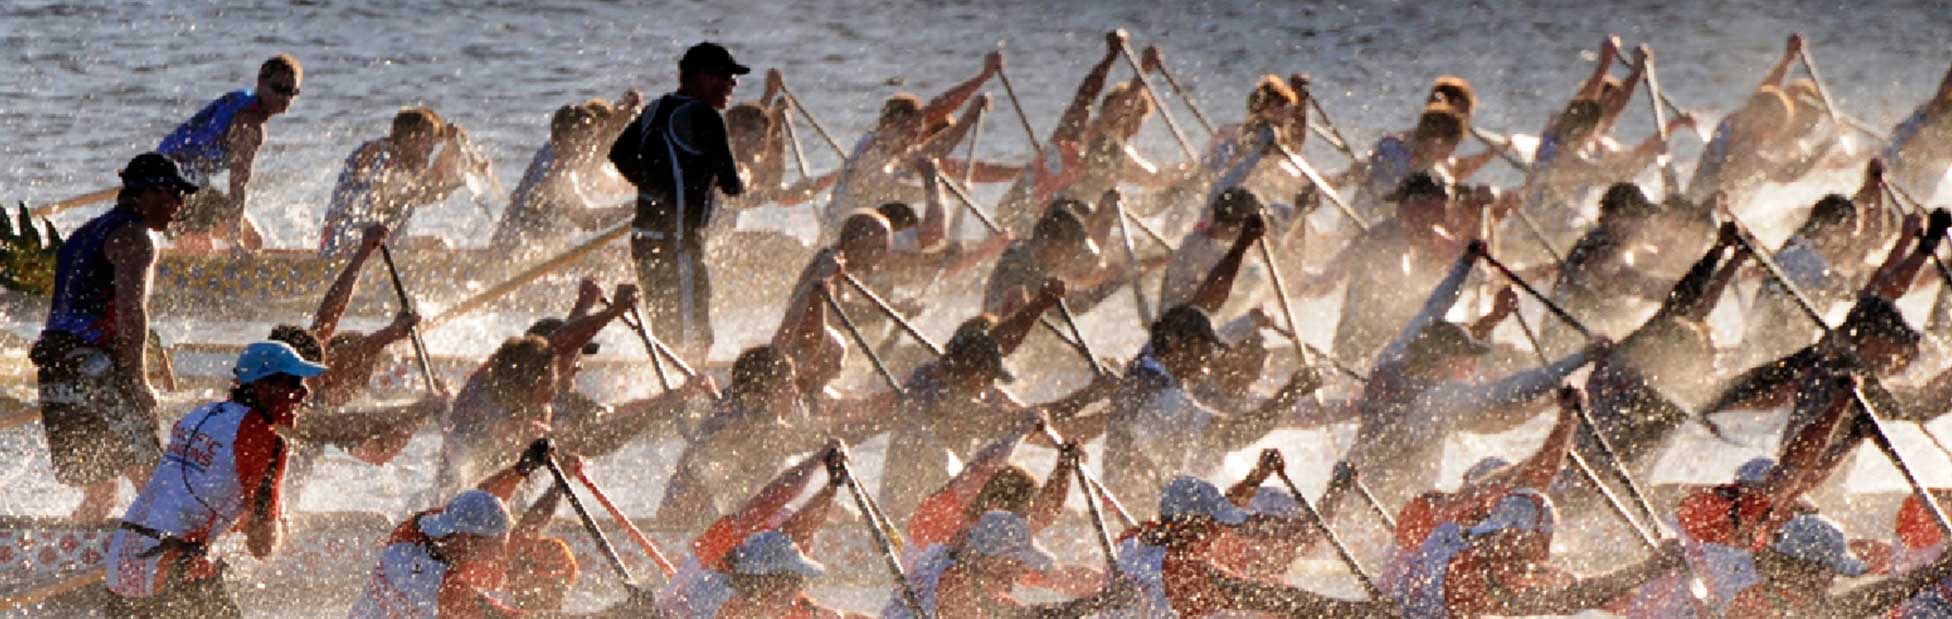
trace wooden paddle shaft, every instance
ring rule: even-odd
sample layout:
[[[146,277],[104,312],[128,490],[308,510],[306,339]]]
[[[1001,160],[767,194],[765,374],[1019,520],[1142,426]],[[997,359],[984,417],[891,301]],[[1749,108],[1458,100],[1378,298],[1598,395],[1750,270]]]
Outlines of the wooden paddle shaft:
[[[787,98],[791,106],[805,118],[823,140],[843,162],[848,158],[848,154],[824,127],[802,103],[789,86],[782,79],[781,84],[781,91]]]
[[[845,477],[845,483],[857,509],[868,522],[870,533],[891,574],[895,579],[904,603],[916,617],[927,619],[934,617],[925,608],[906,576],[881,517],[880,512],[854,475],[847,463],[842,462],[840,466]]]
[[[1120,53],[1134,72],[1136,80],[1140,82],[1145,92],[1189,162],[1198,159],[1198,154],[1186,137],[1166,105],[1164,98],[1160,97],[1150,82],[1146,77],[1141,65],[1130,50],[1129,46],[1121,42],[1119,46]],[[1118,33],[1125,36],[1125,31],[1121,28]]]
[[[39,206],[29,210],[32,216],[38,218],[45,218],[71,209],[100,203],[115,199],[123,187],[118,185],[59,201]]]
[[[629,569],[574,490],[573,486],[553,455],[546,457],[545,464],[556,482],[561,486],[563,493],[598,548],[611,566],[626,585],[635,588],[636,582]]]
[[[1032,165],[1042,165],[1042,161],[1045,154],[1042,143],[1031,125],[1012,84],[1004,70],[999,66],[997,72],[997,77],[1002,84],[1030,144],[1035,152],[1037,161],[1033,161]]]
[[[1217,133],[1214,127],[1204,114],[1196,102],[1186,91],[1168,68],[1163,63],[1157,68],[1171,88],[1193,115],[1206,133],[1210,137]]]
[[[1669,143],[1670,137],[1667,125],[1667,119],[1660,101],[1662,93],[1654,60],[1650,54],[1645,60],[1645,72],[1643,76],[1643,85],[1648,93],[1648,103],[1652,116],[1656,133],[1664,146]],[[1673,165],[1673,159],[1671,153],[1663,153],[1658,159],[1664,194],[1670,196],[1677,195],[1682,189]]]
[[[428,352],[417,326],[410,326],[408,330],[409,340],[427,388],[431,392],[437,393],[441,391],[434,375]],[[415,311],[415,306],[405,287],[396,263],[387,244],[383,242],[379,246],[380,252],[402,311],[411,313]]]
[[[576,477],[599,503],[613,518],[635,544],[650,557],[667,578],[675,576],[676,568],[646,535],[642,533],[587,475],[585,471],[579,469],[576,473]]]
[[[782,116],[782,124],[792,152],[798,173],[803,179],[811,176],[805,153],[790,114]],[[797,104],[792,106],[797,108]]]
[[[93,568],[84,573],[60,579],[54,582],[0,598],[0,612],[11,611],[38,604],[50,598],[74,591],[103,582],[105,578],[105,571],[100,568]]]
[[[840,321],[853,340],[861,347],[862,351],[869,359],[879,375],[883,377],[892,390],[898,394],[906,393],[903,386],[887,367],[856,325],[839,304],[828,289],[824,286],[819,289],[823,300]]]
[[[1108,574],[1122,574],[1118,561],[1115,543],[1109,531],[1094,488],[1080,463],[1074,471],[1094,529],[1094,536],[1104,556]]]
[[[622,321],[631,331],[636,334],[647,353],[651,365],[663,391],[668,392],[673,391],[673,385],[662,363],[658,346],[654,343],[647,330],[648,326],[642,316],[639,306],[633,305]]]
[[[631,231],[629,222],[617,224],[610,229],[550,259],[470,297],[453,307],[425,321],[422,326],[423,332],[436,329],[452,320],[492,303],[542,277],[571,264],[601,249],[609,243],[625,236]]]
[[[1381,600],[1388,597],[1358,561],[1332,528],[1291,479],[1285,469],[1276,469],[1275,473],[1292,495],[1306,516],[1319,530],[1340,559],[1357,579],[1372,600]]]

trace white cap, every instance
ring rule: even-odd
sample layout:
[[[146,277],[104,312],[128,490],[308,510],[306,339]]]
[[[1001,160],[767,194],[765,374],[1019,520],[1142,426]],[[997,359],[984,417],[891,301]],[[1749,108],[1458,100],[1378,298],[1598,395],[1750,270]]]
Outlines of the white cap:
[[[1480,537],[1504,531],[1543,533],[1552,533],[1556,522],[1556,512],[1549,498],[1534,490],[1521,488],[1504,497],[1494,507],[1489,516],[1467,530],[1468,537]]]
[[[1168,482],[1161,497],[1159,512],[1161,517],[1167,519],[1195,517],[1205,517],[1230,525],[1239,525],[1247,518],[1247,513],[1229,502],[1220,490],[1210,482],[1187,475],[1178,475]]]
[[[1054,556],[1035,541],[1028,522],[1019,515],[1003,511],[988,511],[980,517],[968,534],[964,547],[980,555],[1016,559],[1031,570],[1041,571],[1049,569],[1055,562]]]
[[[1510,465],[1506,459],[1496,456],[1490,456],[1480,460],[1469,468],[1463,475],[1463,482],[1470,484],[1478,483]]]
[[[1284,490],[1262,485],[1250,500],[1246,510],[1251,514],[1286,519],[1301,519],[1304,513],[1300,504],[1293,496]]]
[[[735,574],[759,576],[782,575],[792,575],[808,578],[816,578],[824,574],[824,566],[806,556],[788,536],[777,530],[768,530],[749,535],[730,555],[730,564]]]
[[[1790,518],[1779,530],[1770,548],[1792,559],[1823,566],[1847,577],[1861,576],[1868,571],[1868,566],[1849,551],[1847,535],[1831,520],[1818,514],[1807,513]]]
[[[1761,483],[1775,468],[1775,461],[1767,457],[1757,457],[1746,462],[1738,467],[1735,473],[1735,482],[1746,485]]]
[[[460,493],[440,511],[419,519],[419,529],[431,538],[442,538],[457,534],[485,537],[505,537],[509,531],[511,518],[504,502],[493,494],[477,489]]]

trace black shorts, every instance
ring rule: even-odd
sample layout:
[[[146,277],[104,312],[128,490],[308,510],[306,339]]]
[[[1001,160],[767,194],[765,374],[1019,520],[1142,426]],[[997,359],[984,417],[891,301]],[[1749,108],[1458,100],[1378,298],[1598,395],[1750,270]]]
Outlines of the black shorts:
[[[647,326],[656,337],[682,354],[689,350],[709,350],[714,340],[710,310],[712,294],[711,281],[704,262],[703,245],[693,230],[684,241],[647,238],[635,234],[630,245],[638,281],[645,303]]]
[[[39,393],[43,428],[56,479],[67,486],[85,486],[114,480],[129,468],[151,468],[160,461],[161,447],[158,432],[159,422],[155,412],[136,409],[122,393],[118,378],[120,372],[104,350],[84,345],[66,333],[49,333],[36,343],[30,355],[38,369]]]

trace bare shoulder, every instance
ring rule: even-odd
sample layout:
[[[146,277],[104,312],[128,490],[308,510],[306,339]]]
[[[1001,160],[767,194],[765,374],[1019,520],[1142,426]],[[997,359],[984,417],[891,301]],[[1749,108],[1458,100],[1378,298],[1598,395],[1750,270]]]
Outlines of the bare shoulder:
[[[155,242],[153,237],[140,221],[125,224],[107,234],[104,250],[111,263],[119,265],[131,263],[146,266],[153,261],[155,254]]]

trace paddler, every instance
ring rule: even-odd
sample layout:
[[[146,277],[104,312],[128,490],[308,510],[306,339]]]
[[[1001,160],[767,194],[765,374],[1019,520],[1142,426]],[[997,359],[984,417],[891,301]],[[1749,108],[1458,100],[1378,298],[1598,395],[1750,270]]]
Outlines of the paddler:
[[[964,165],[974,165],[973,182],[1007,182],[1015,179],[1022,168],[970,162],[950,158],[950,152],[973,129],[973,116],[989,106],[987,95],[977,95],[983,84],[1003,70],[1004,60],[1000,50],[985,54],[983,69],[975,76],[954,85],[924,104],[919,98],[905,92],[885,100],[873,130],[862,138],[844,160],[832,199],[821,219],[826,227],[839,223],[850,211],[890,201],[921,202],[914,163],[925,158],[941,161],[945,173],[962,179]],[[967,102],[971,102],[960,120],[951,115]]]
[[[384,225],[396,235],[403,235],[417,208],[440,203],[466,184],[467,175],[488,172],[489,161],[473,153],[474,148],[465,129],[444,119],[426,106],[412,106],[395,113],[388,135],[361,144],[346,158],[325,214],[318,253],[323,257],[336,256],[355,249],[358,231],[373,222]]]
[[[1836,141],[1833,137],[1815,149],[1803,148],[1798,142],[1809,136],[1798,131],[1797,114],[1821,114],[1819,109],[1800,109],[1785,90],[1785,78],[1791,64],[1799,58],[1805,43],[1800,34],[1791,34],[1788,39],[1783,54],[1741,106],[1719,121],[1687,186],[1686,195],[1691,202],[1701,204],[1716,191],[1728,192],[1733,208],[1743,208],[1764,182],[1789,183],[1803,177],[1827,154]]]
[[[495,247],[533,255],[561,246],[580,230],[600,229],[625,217],[623,210],[607,208],[614,204],[604,197],[627,193],[631,189],[603,155],[643,106],[643,94],[631,89],[613,103],[595,98],[560,108],[551,116],[548,142],[538,149],[510,197],[510,206],[502,215],[490,240]]]
[[[235,383],[227,400],[203,405],[184,416],[173,428],[167,454],[141,488],[110,542],[106,569],[110,616],[206,618],[242,617],[240,610],[223,585],[223,562],[211,552],[219,536],[236,530],[245,533],[247,551],[262,561],[278,548],[285,533],[282,492],[288,444],[278,433],[294,426],[308,392],[303,379],[321,375],[327,367],[302,360],[287,344],[260,341],[246,347],[232,368]]]
[[[177,248],[209,247],[212,240],[224,240],[253,250],[262,246],[262,237],[245,212],[249,186],[255,167],[255,158],[266,137],[265,125],[272,116],[285,113],[300,94],[304,72],[298,60],[290,54],[279,54],[263,62],[258,71],[255,88],[230,92],[211,102],[165,137],[155,151],[175,162],[204,189],[185,204],[181,217],[167,231]],[[229,193],[214,190],[212,181],[215,175],[228,172]]]
[[[162,455],[158,435],[157,395],[150,383],[145,351],[149,340],[148,300],[158,245],[151,233],[163,231],[179,214],[187,197],[198,191],[171,160],[154,152],[134,157],[120,173],[122,184],[114,207],[74,230],[58,254],[51,303],[43,331],[28,355],[37,368],[42,424],[56,480],[81,489],[84,496],[69,516],[80,522],[98,522],[107,518],[116,497],[117,477],[126,477],[133,484],[146,479]]]
[[[972,619],[996,619],[1035,617],[1042,619],[1077,619],[1131,604],[1137,593],[1134,582],[1125,578],[1110,579],[1094,594],[1063,602],[1028,604],[1016,599],[1011,592],[1026,572],[1050,569],[1056,563],[1053,555],[1034,539],[1033,527],[1021,516],[998,510],[981,515],[950,551],[937,554],[934,559],[907,571],[908,585],[916,593],[927,616]],[[882,619],[917,619],[898,591],[882,612]]]

